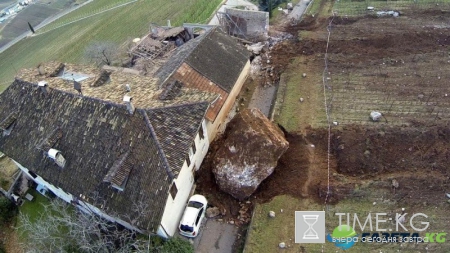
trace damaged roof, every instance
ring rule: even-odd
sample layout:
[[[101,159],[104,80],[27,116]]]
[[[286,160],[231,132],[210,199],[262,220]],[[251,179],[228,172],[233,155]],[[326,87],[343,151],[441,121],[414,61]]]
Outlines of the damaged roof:
[[[163,67],[156,72],[156,76],[160,83],[164,83],[183,63],[186,63],[201,74],[219,86],[224,90],[229,93],[232,89],[247,62],[249,58],[249,52],[232,37],[222,32],[219,28],[215,27],[207,31],[196,38],[189,41],[181,47],[177,49]]]
[[[131,115],[124,105],[50,88],[45,92],[41,86],[16,79],[0,96],[0,122],[6,122],[0,138],[0,150],[8,156],[55,186],[60,188],[76,197],[94,205],[105,212],[116,214],[120,218],[142,229],[155,232],[161,220],[172,179],[176,177],[189,150],[190,143],[195,137],[208,107],[208,102],[194,103],[165,108],[137,109]],[[50,148],[58,150],[67,162],[62,169],[47,155]],[[148,207],[148,215],[142,216],[132,207],[139,203]]]
[[[158,86],[156,78],[141,75],[136,71],[132,69],[107,67],[101,70],[95,67],[87,65],[82,65],[54,62],[48,62],[39,66],[41,70],[34,68],[20,70],[16,78],[33,83],[37,83],[40,81],[46,81],[50,87],[73,94],[80,94],[74,87],[73,81],[67,80],[60,78],[54,73],[59,71],[61,76],[63,71],[66,73],[81,73],[90,77],[80,82],[82,94],[85,96],[99,99],[113,103],[121,104],[125,95],[132,96],[134,107],[143,108],[152,108],[201,102],[211,102],[215,100],[219,94],[211,92],[201,91],[197,89],[182,86],[176,96],[172,96],[171,99],[160,99],[161,95],[165,91]],[[104,82],[96,82],[106,73]],[[130,87],[131,91],[127,93],[127,85]],[[61,68],[62,64],[65,67]]]
[[[218,85],[223,89],[229,93],[232,89],[249,58],[249,52],[232,37],[224,33],[220,29],[215,28],[203,38],[199,46],[197,46],[187,58],[185,62],[200,73]]]

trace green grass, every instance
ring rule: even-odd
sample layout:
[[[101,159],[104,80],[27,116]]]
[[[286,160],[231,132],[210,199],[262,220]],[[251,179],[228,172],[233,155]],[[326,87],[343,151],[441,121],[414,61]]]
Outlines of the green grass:
[[[33,189],[31,189],[27,192],[35,198],[31,201],[25,200],[24,204],[19,208],[20,212],[21,212],[29,216],[31,221],[35,221],[40,215],[44,210],[43,204],[44,205],[48,204],[50,203],[49,199],[48,199]],[[20,221],[19,219],[19,223],[20,225]]]
[[[309,73],[307,78],[303,78],[302,75],[303,71],[308,72],[310,71],[303,66],[305,66],[297,57],[289,66],[285,73],[288,75],[284,97],[279,116],[275,117],[275,121],[283,126],[288,132],[296,132],[307,126],[300,124],[308,124],[315,127],[325,126],[326,120],[326,116],[323,101],[323,93],[320,76]],[[304,98],[304,102],[300,102],[300,98]]]
[[[285,252],[301,252],[294,250],[300,248],[294,242],[295,211],[318,210],[322,210],[323,207],[320,206],[307,200],[299,200],[289,196],[283,195],[275,197],[270,203],[260,204],[256,205],[253,218],[249,228],[249,234],[246,242],[245,249],[245,253],[266,253],[279,252],[278,244],[284,241],[289,248],[282,251]],[[277,214],[275,218],[270,218],[268,215],[269,211],[273,211]],[[280,212],[282,208],[284,212]]]
[[[33,189],[31,189],[26,193],[28,193],[34,197],[32,201],[29,201],[25,199],[23,205],[19,207],[19,212],[29,217],[31,222],[33,222],[37,220],[41,215],[44,211],[44,205],[50,204],[49,199],[48,199]],[[17,222],[16,226],[20,241],[26,241],[27,233],[25,232],[21,226],[21,220],[19,215],[17,218]]]
[[[314,2],[312,2],[307,10],[307,14],[317,15],[319,13],[320,9],[320,8],[322,1],[326,1],[324,0],[311,0]]]
[[[12,82],[16,71],[22,68],[33,67],[42,62],[54,60],[77,63],[81,62],[85,48],[93,41],[111,41],[120,44],[131,38],[140,37],[147,33],[151,23],[165,25],[169,18],[173,26],[180,25],[184,22],[205,22],[211,17],[213,12],[222,0],[177,0],[173,1],[159,0],[138,0],[137,2],[88,18],[79,21],[48,32],[41,35],[36,35],[22,40],[4,52],[0,54],[0,91],[4,90],[7,85]],[[78,9],[73,15],[89,14],[92,9],[97,10],[103,6],[110,6],[112,2],[117,2],[122,0],[113,1],[109,0],[97,0]]]

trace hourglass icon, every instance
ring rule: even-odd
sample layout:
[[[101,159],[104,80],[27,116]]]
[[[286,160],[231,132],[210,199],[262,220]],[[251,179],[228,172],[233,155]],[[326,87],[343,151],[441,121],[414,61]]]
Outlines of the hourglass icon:
[[[303,239],[319,239],[318,233],[313,229],[313,226],[318,220],[319,215],[303,215],[303,219],[306,224],[308,225],[308,229],[304,232]]]

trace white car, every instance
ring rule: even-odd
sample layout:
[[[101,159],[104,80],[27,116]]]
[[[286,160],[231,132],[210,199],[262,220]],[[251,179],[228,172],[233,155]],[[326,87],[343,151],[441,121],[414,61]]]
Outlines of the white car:
[[[207,205],[207,201],[205,197],[201,195],[193,195],[189,200],[187,206],[183,215],[180,222],[179,227],[180,234],[189,237],[197,237],[199,229],[206,212]]]

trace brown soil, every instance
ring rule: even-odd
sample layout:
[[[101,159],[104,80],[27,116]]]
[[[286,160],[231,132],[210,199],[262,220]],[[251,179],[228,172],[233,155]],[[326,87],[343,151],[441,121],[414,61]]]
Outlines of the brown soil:
[[[329,72],[335,74],[331,82],[337,95],[333,102],[332,116],[349,111],[348,105],[359,108],[355,113],[367,112],[365,106],[381,107],[386,118],[379,124],[370,124],[367,118],[354,120],[342,116],[337,127],[333,126],[331,137],[330,171],[327,162],[327,129],[315,129],[304,127],[299,133],[285,133],[290,145],[289,149],[280,159],[274,173],[263,182],[247,204],[250,212],[252,204],[270,201],[275,196],[285,194],[298,198],[310,198],[322,203],[333,204],[344,198],[365,197],[354,191],[359,185],[369,182],[368,194],[391,193],[391,199],[410,208],[426,203],[436,205],[442,202],[450,184],[450,171],[447,165],[450,155],[450,99],[445,94],[450,92],[448,88],[450,56],[447,49],[450,44],[450,14],[431,10],[411,13],[403,12],[400,18],[377,18],[373,17],[353,18],[320,18],[305,17],[300,24],[277,29],[293,34],[294,38],[275,45],[270,53],[271,64],[274,68],[274,82],[292,63],[294,59],[300,59],[307,69],[322,74],[328,24],[332,22],[333,35],[330,41],[329,54]],[[211,145],[210,151],[197,175],[197,191],[206,195],[211,204],[225,210],[223,217],[228,220],[236,220],[242,205],[229,195],[220,191],[216,185],[211,170],[211,159],[222,140],[218,140]],[[374,100],[357,101],[358,96],[363,96],[364,92],[378,96]],[[417,94],[426,94],[422,101],[417,101]],[[399,188],[392,187],[394,178],[399,183]],[[299,122],[307,127],[312,122]],[[303,32],[311,36],[297,36]],[[354,89],[360,93],[348,93]],[[253,83],[248,93],[255,87]],[[356,76],[358,81],[350,80]],[[246,223],[237,221],[238,225]]]

